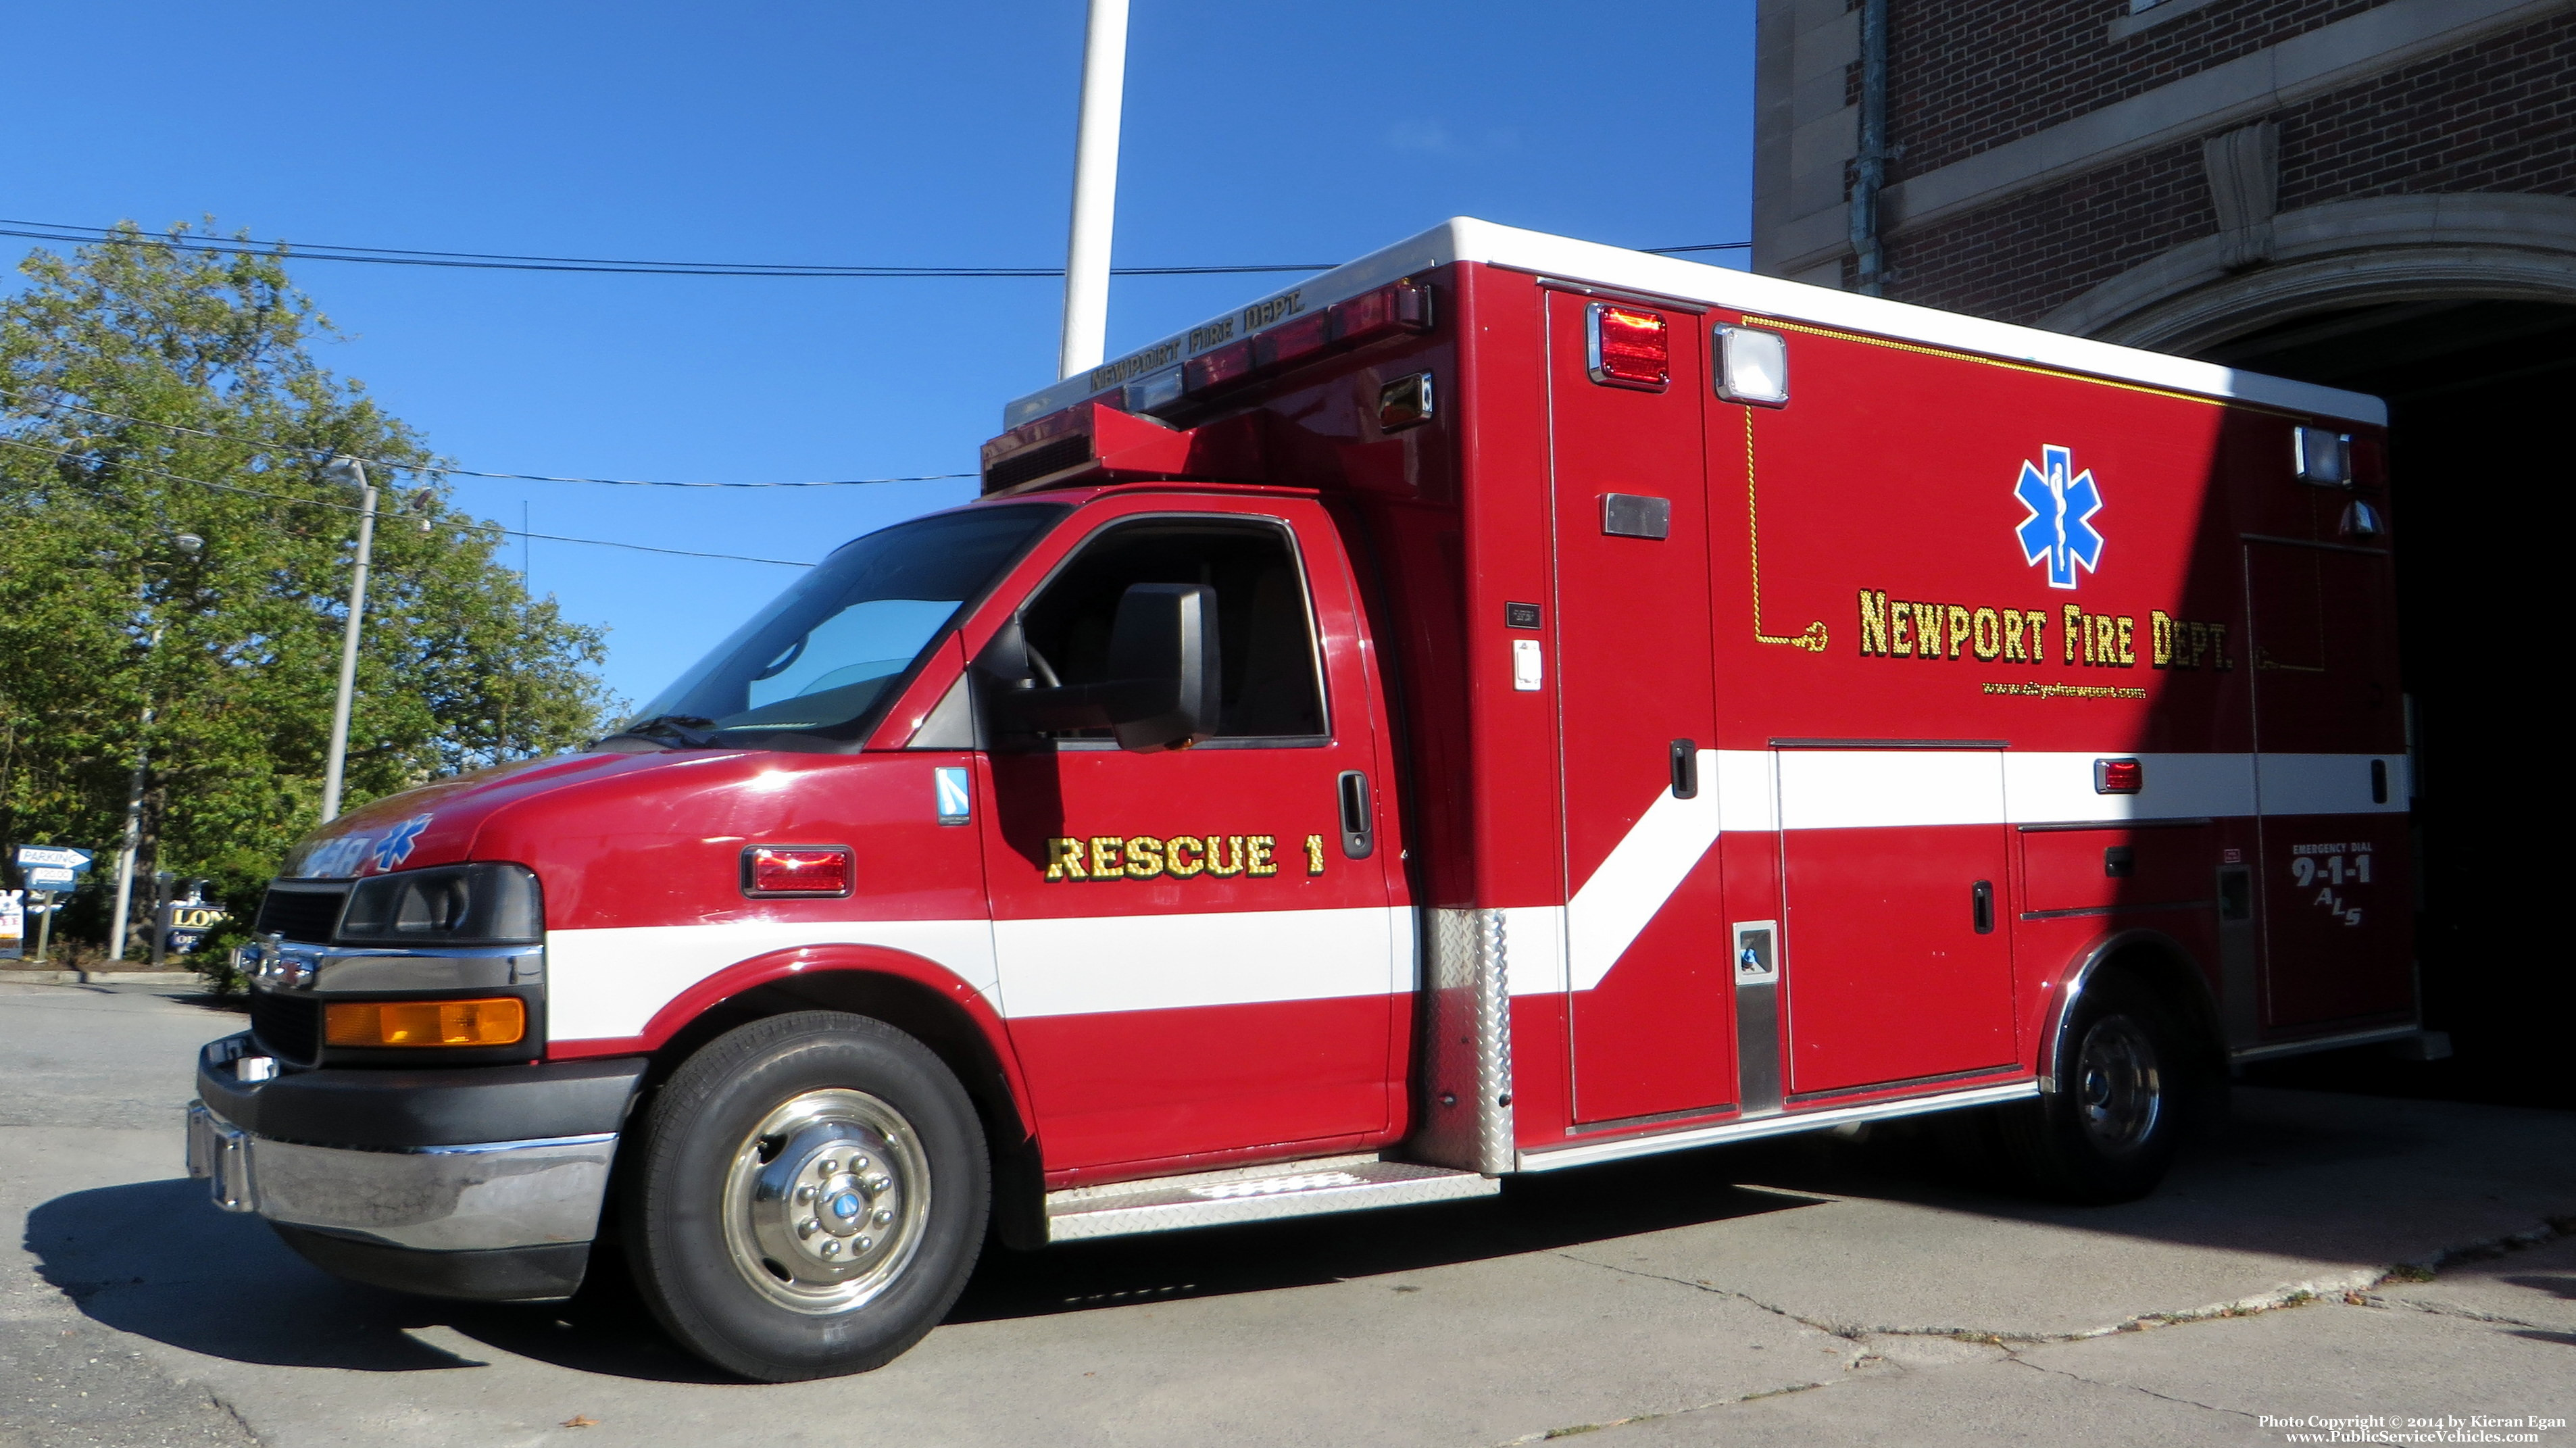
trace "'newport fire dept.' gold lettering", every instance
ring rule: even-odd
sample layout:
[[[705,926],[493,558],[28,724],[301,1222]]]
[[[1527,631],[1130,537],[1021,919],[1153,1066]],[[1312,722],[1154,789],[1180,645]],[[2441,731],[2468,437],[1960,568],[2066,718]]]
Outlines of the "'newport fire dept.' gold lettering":
[[[2225,622],[2183,620],[2150,609],[2149,656],[2142,661],[2135,616],[2093,613],[2075,604],[2063,604],[2054,619],[2049,611],[1892,599],[1886,591],[1859,589],[1858,652],[1864,656],[1940,661],[1970,657],[1979,662],[2044,666],[2053,663],[2091,667],[2135,668],[2143,661],[2158,669],[2231,669]],[[2048,634],[2055,624],[2062,658],[2052,659]]]
[[[1281,874],[1276,835],[1105,836],[1049,838],[1044,876],[1047,882],[1215,878],[1268,878]],[[1323,836],[1307,835],[1303,841],[1307,877],[1325,874]]]

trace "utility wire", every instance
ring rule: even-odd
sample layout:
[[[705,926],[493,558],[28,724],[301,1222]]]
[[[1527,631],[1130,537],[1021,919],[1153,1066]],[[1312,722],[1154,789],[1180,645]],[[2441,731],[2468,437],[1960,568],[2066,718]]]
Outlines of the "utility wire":
[[[1051,278],[1065,275],[1062,267],[851,265],[669,261],[492,254],[310,243],[288,251],[296,259],[473,269],[754,277],[887,278]],[[69,224],[0,219],[0,235],[66,242],[163,246],[179,250],[234,255],[272,255],[287,244],[271,246],[225,238],[142,235]],[[1116,268],[1114,274],[1131,276],[1206,275],[1324,271],[1339,263]]]
[[[619,548],[665,555],[810,568],[810,562],[687,550],[617,541],[495,528],[501,536]],[[364,513],[363,506],[281,494],[198,478],[119,459],[111,463],[117,468],[220,491],[299,506],[324,508],[351,513]],[[0,437],[0,444],[76,462],[83,458],[79,453],[44,447],[7,437]]]
[[[982,477],[974,472],[927,472],[909,477],[834,477],[817,482],[671,482],[641,477],[559,477],[541,472],[480,472],[467,466],[434,466],[430,464],[402,464],[384,459],[357,459],[390,472],[430,472],[461,477],[499,477],[526,482],[598,482],[616,487],[871,487],[888,482],[943,482],[960,477]],[[54,398],[46,402],[0,386],[0,396],[32,411],[44,407],[57,407],[65,412],[88,412],[89,417],[105,417],[113,423],[133,423],[139,428],[156,428],[261,450],[265,453],[288,453],[297,449],[206,428],[192,428],[184,423],[161,423],[153,417],[132,417]]]
[[[86,244],[104,243],[161,247],[214,254],[266,256],[283,251],[297,259],[443,268],[740,277],[899,279],[1058,278],[1065,274],[1063,267],[856,265],[671,261],[478,253],[311,243],[291,248],[284,242],[268,245],[218,237],[151,234],[62,223],[0,219],[0,235]],[[1117,276],[1174,276],[1317,272],[1330,270],[1341,263],[1133,267],[1111,268]],[[1643,249],[1658,255],[1749,249],[1750,241]]]

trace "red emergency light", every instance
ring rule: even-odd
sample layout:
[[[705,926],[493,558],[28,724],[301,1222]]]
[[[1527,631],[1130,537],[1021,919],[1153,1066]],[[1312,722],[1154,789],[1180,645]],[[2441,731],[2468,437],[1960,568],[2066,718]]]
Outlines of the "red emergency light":
[[[1399,334],[1428,332],[1434,324],[1430,286],[1405,280],[1303,314],[1172,367],[1014,428],[983,445],[983,491],[986,495],[1031,486],[1179,478],[1255,482],[1264,477],[1261,431],[1251,413],[1184,430],[1158,420],[1158,415],[1191,410],[1210,397],[1335,351],[1357,348]],[[1429,420],[1427,386],[1419,414],[1404,424]]]
[[[1265,476],[1261,413],[1244,413],[1193,429],[1179,429],[1151,417],[1122,410],[1105,398],[1096,398],[1024,424],[983,444],[983,492],[988,495],[1024,487],[1180,479],[1257,482]]]
[[[2095,787],[2097,794],[2117,794],[2132,795],[2140,792],[2143,784],[2143,766],[2141,761],[2135,758],[2097,759],[2094,763]]]
[[[1608,303],[1593,303],[1586,311],[1586,341],[1590,376],[1595,382],[1660,390],[1669,383],[1670,327],[1664,315],[1647,309]]]
[[[847,897],[852,893],[855,872],[853,852],[848,846],[753,846],[743,850],[741,892],[751,897]]]
[[[1358,347],[1396,333],[1429,331],[1432,325],[1431,289],[1421,284],[1398,282],[1317,310],[1295,315],[1289,320],[1206,353],[1184,364],[1180,392],[1163,400],[1171,403],[1215,393],[1332,351]]]

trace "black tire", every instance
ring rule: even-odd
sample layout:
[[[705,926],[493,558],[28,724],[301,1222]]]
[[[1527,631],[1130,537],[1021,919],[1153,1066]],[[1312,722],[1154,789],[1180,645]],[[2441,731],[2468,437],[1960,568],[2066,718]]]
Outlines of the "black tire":
[[[716,1039],[687,1060],[658,1092],[635,1139],[642,1156],[627,1175],[623,1228],[636,1287],[660,1323],[682,1346],[710,1363],[753,1380],[780,1382],[867,1371],[896,1358],[938,1324],[963,1288],[981,1250],[990,1202],[990,1165],[982,1129],[967,1094],[937,1056],[913,1038],[871,1018],[810,1010],[755,1021]]]
[[[2111,974],[2086,984],[2060,1043],[2052,1091],[2000,1111],[1995,1119],[2006,1155],[2029,1186],[2046,1196],[2082,1204],[2108,1204],[2138,1199],[2152,1192],[2169,1170],[2199,1095],[2192,1080],[2198,1058],[2179,1024],[2157,996],[2128,974]]]

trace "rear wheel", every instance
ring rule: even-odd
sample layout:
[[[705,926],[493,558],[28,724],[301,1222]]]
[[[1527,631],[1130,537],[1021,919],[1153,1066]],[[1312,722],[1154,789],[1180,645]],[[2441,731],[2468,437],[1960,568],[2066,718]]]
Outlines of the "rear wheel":
[[[980,1251],[991,1189],[984,1139],[969,1098],[937,1057],[911,1037],[865,1017],[816,1010],[756,1021],[719,1038],[683,1064],[653,1102],[641,1137],[643,1158],[629,1180],[628,1248],[638,1289],[668,1332],[699,1357],[748,1378],[782,1381],[864,1371],[890,1361],[926,1334],[951,1307]]]
[[[2087,1204],[2136,1200],[2152,1191],[2171,1166],[2182,1132],[2190,1054],[2169,1010],[2131,976],[2113,975],[2087,985],[2060,1041],[2053,1090],[2001,1114],[2002,1138],[2014,1161],[2037,1188],[2051,1196]]]

